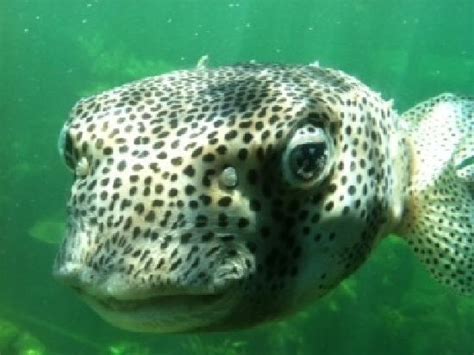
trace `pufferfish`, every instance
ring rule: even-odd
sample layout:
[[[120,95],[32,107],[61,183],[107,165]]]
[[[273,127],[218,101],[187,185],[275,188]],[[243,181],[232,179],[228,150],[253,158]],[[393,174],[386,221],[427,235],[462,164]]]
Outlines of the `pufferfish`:
[[[474,292],[474,98],[443,94],[418,105],[401,115],[380,95],[349,74],[315,65],[292,66],[250,64],[212,68],[201,66],[136,81],[77,102],[59,137],[59,151],[75,176],[67,205],[68,229],[54,265],[54,276],[74,289],[104,320],[124,329],[146,332],[193,332],[241,329],[282,318],[321,298],[360,267],[382,239],[393,233],[406,240],[437,280],[467,295]]]

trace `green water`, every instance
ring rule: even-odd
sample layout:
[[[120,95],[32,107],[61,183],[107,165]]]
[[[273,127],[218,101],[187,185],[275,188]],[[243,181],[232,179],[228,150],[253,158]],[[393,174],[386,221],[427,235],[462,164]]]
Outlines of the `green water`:
[[[474,298],[461,297],[439,285],[429,277],[407,247],[396,239],[384,242],[364,267],[331,294],[300,314],[286,321],[246,331],[205,335],[158,335],[128,333],[114,328],[102,321],[70,291],[52,280],[51,268],[57,246],[54,242],[55,234],[60,234],[71,177],[58,156],[56,146],[58,132],[73,103],[81,97],[128,81],[178,68],[191,68],[202,55],[209,54],[211,66],[255,60],[259,62],[306,63],[318,60],[323,65],[342,69],[358,77],[388,98],[393,98],[400,112],[426,98],[445,91],[474,95],[474,1],[392,0],[331,1],[209,0],[127,0],[0,0],[0,263],[0,354],[343,354],[472,354],[474,350]]]

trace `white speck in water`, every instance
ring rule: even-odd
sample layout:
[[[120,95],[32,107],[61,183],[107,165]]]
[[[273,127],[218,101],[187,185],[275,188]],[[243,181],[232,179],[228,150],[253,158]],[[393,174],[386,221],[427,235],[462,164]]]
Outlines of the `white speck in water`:
[[[167,21],[167,23],[171,23],[173,21],[172,18],[168,18]]]
[[[86,19],[82,19],[81,23],[84,24],[85,24],[89,21]]]
[[[93,4],[89,3],[85,6],[88,8],[92,7],[92,5]]]
[[[24,28],[23,32],[25,33],[29,33],[29,28]]]
[[[34,18],[37,20],[41,19],[40,18],[40,16],[38,15]]]
[[[280,48],[276,48],[275,51],[277,53],[281,53],[281,49]]]

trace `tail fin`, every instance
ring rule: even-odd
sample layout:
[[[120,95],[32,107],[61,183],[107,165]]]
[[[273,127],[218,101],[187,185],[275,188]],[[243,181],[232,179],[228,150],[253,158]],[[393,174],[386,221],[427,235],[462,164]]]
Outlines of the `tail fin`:
[[[443,283],[463,293],[474,294],[474,98],[462,97],[450,94],[443,94],[417,105],[402,115],[401,119],[406,128],[411,154],[411,173],[405,212],[398,234],[405,238],[419,257],[427,266],[433,275]]]

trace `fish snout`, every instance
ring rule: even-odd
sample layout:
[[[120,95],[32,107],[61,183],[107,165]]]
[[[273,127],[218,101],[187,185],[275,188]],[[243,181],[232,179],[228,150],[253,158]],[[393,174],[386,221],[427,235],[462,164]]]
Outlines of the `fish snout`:
[[[53,277],[57,280],[69,287],[73,288],[77,291],[88,289],[92,286],[95,278],[91,271],[88,272],[86,268],[81,263],[72,260],[68,261],[62,260],[58,255],[58,257],[53,268]]]

